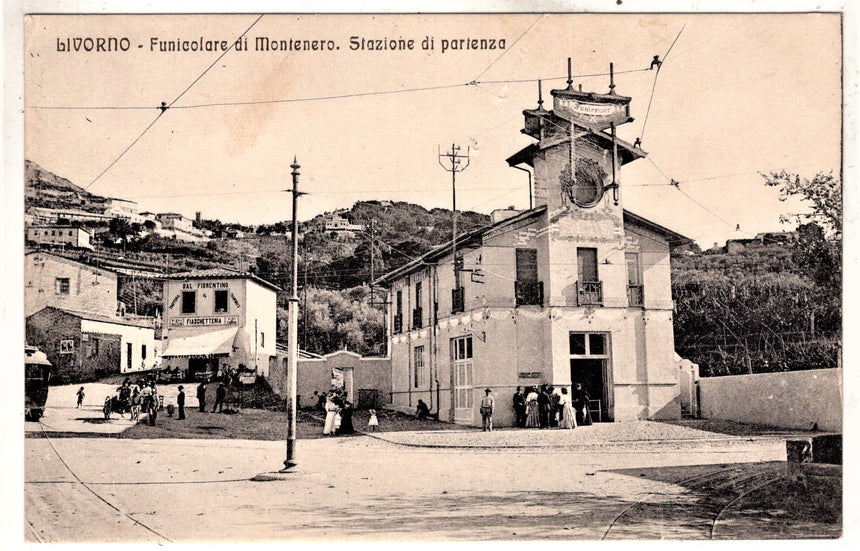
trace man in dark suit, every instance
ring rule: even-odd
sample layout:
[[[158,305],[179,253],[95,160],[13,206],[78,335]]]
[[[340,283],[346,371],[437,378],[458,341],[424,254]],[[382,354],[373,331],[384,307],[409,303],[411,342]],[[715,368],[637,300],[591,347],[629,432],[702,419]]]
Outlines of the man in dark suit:
[[[515,393],[513,396],[513,406],[515,410],[515,426],[520,427],[524,427],[526,418],[526,410],[525,397],[522,392],[522,388],[518,385]]]
[[[185,397],[184,388],[181,384],[178,388],[177,402],[178,410],[178,419],[181,420],[185,419]]]

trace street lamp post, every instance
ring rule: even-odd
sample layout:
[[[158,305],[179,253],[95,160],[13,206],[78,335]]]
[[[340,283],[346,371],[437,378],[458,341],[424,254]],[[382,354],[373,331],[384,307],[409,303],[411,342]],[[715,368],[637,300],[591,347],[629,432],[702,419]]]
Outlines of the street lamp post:
[[[288,355],[287,378],[288,397],[287,406],[287,426],[286,457],[282,473],[294,467],[298,464],[295,457],[296,430],[297,366],[298,350],[297,327],[298,301],[297,288],[298,272],[297,267],[298,249],[297,198],[302,194],[297,190],[300,165],[295,157],[292,166],[292,211],[291,234],[291,283],[290,296],[288,300]]]

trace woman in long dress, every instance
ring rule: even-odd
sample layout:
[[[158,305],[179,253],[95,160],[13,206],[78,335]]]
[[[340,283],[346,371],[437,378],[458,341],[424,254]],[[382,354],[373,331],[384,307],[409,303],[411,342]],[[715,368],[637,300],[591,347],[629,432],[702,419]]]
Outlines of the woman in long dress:
[[[338,409],[337,404],[333,401],[333,397],[330,393],[326,398],[325,407],[326,415],[323,432],[323,435],[333,435],[335,432],[335,419]]]
[[[539,428],[540,426],[539,406],[538,401],[538,395],[536,391],[533,387],[529,387],[526,397],[526,419],[525,428]]]
[[[577,427],[576,419],[571,398],[566,387],[561,388],[561,395],[559,399],[559,405],[561,409],[561,417],[559,423],[560,428],[572,429]]]

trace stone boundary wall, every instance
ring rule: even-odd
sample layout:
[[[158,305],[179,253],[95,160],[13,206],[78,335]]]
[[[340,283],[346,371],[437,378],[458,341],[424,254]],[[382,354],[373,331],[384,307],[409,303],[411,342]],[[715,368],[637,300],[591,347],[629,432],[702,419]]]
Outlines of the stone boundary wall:
[[[842,369],[828,369],[701,378],[699,382],[701,418],[761,424],[784,428],[810,430],[815,423],[820,431],[842,432]]]

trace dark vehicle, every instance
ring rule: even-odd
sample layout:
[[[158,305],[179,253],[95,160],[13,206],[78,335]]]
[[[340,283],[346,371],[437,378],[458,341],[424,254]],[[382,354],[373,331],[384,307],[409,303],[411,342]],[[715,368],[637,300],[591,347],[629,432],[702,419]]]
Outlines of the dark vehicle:
[[[25,345],[25,419],[37,422],[42,416],[48,395],[48,385],[52,365],[48,360],[46,355],[35,347]]]

